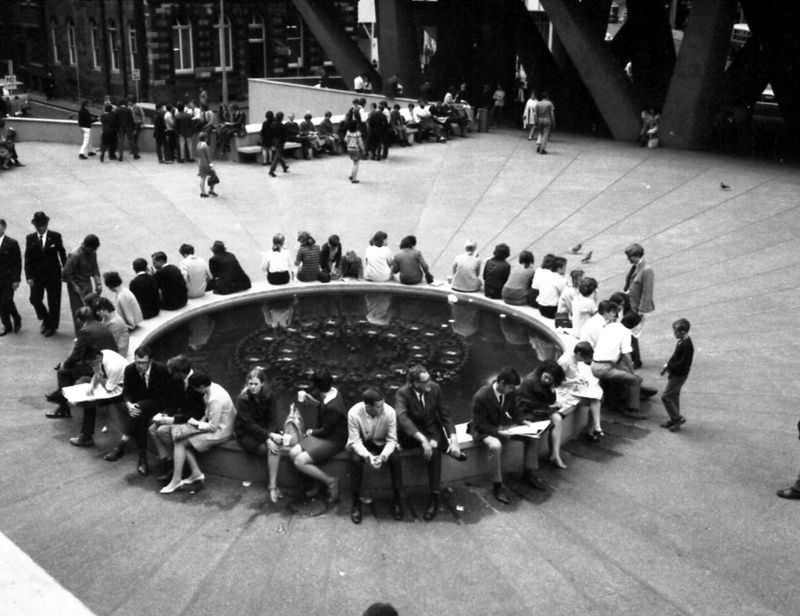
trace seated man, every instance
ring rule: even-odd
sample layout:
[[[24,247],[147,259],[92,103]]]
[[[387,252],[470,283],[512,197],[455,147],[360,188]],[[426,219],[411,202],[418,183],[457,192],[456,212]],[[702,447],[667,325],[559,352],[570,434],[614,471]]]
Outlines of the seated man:
[[[299,126],[298,140],[301,144],[302,152],[304,159],[310,159],[309,150],[316,157],[320,155],[321,145],[317,133],[317,129],[313,123],[311,114],[307,113]]]
[[[510,504],[510,498],[503,485],[502,470],[502,451],[504,443],[512,436],[506,430],[512,426],[521,424],[525,421],[517,405],[516,390],[521,381],[520,377],[515,369],[507,367],[501,370],[492,384],[483,386],[473,396],[472,420],[470,424],[470,431],[475,441],[484,443],[488,447],[490,464],[493,464],[493,496],[501,503]],[[537,451],[537,440],[523,437],[524,452],[523,463],[523,477],[534,489],[545,490],[547,485],[535,474],[538,468]]]
[[[556,402],[556,393],[555,388],[561,385],[565,379],[564,371],[555,360],[545,360],[532,372],[524,377],[520,385],[518,396],[519,407],[524,416],[534,421],[549,420],[553,423],[550,433],[550,462],[562,470],[567,468],[561,458],[560,449],[563,416],[559,407]]]
[[[107,349],[102,350],[96,347],[88,349],[85,356],[92,370],[92,375],[89,381],[89,391],[98,395],[102,393],[102,401],[81,403],[84,409],[80,435],[69,439],[71,444],[78,447],[88,447],[94,445],[93,437],[95,426],[97,403],[108,404],[117,401],[121,398],[123,387],[125,369],[127,365],[127,360],[115,351]]]
[[[208,283],[211,278],[207,262],[195,254],[194,246],[184,243],[179,247],[179,253],[183,258],[179,265],[179,268],[184,278],[186,285],[188,298],[195,298],[202,297],[207,290]]]
[[[432,381],[425,367],[421,365],[414,365],[409,370],[407,383],[397,391],[395,401],[398,423],[400,427],[399,440],[402,447],[406,449],[421,447],[427,463],[430,500],[423,517],[426,522],[434,519],[438,512],[440,503],[442,452],[462,461],[467,457],[461,452],[456,438],[455,429],[447,409],[442,403],[441,389],[438,384]]]
[[[631,357],[632,348],[631,343],[631,332],[617,321],[619,308],[616,304],[609,302],[600,302],[599,311],[606,323],[597,336],[591,367],[592,374],[600,380],[601,385],[612,384],[621,384],[624,388],[625,407],[622,413],[634,419],[640,419],[646,417],[640,412],[641,377],[635,374]],[[584,329],[589,325],[588,321]]]
[[[333,114],[329,111],[325,111],[324,118],[317,128],[317,135],[322,145],[322,149],[326,149],[332,154],[337,153],[340,149],[341,140],[335,130],[331,118]]]
[[[129,288],[135,297],[140,307],[144,319],[148,319],[157,316],[160,310],[160,301],[158,284],[154,277],[148,272],[147,261],[143,258],[135,258],[132,264],[135,275],[129,284]]]
[[[431,110],[434,106],[427,107],[420,105],[416,114],[418,121],[419,134],[421,139],[426,139],[431,136],[435,137],[438,142],[446,142],[444,134],[443,125],[434,118]]]
[[[166,411],[179,385],[170,375],[165,365],[152,360],[152,352],[149,346],[143,345],[136,349],[133,362],[125,367],[124,376],[123,397],[131,420],[129,427],[121,437],[120,443],[103,457],[108,461],[115,461],[124,455],[125,446],[132,436],[139,452],[137,472],[144,477],[149,473],[147,458],[147,435],[152,418],[156,413]]]
[[[352,406],[348,412],[348,439],[346,447],[350,454],[351,480],[353,502],[351,512],[351,519],[356,525],[362,522],[362,506],[361,493],[364,465],[369,464],[374,470],[379,470],[388,462],[390,470],[393,491],[392,512],[394,519],[399,520],[403,518],[402,497],[402,480],[401,461],[395,454],[397,443],[397,422],[395,410],[384,402],[383,394],[375,388],[367,388],[362,395],[362,401]]]
[[[102,349],[117,350],[116,342],[110,330],[103,324],[97,321],[91,308],[85,306],[78,309],[75,314],[75,319],[79,324],[79,330],[71,352],[67,359],[56,367],[58,388],[45,396],[48,401],[53,402],[59,405],[54,411],[46,413],[47,418],[67,418],[71,416],[70,408],[61,391],[63,387],[74,385],[83,378],[85,383],[92,374],[92,369],[87,356],[87,349]]]
[[[151,254],[152,263],[154,270],[154,277],[158,285],[160,300],[160,308],[167,310],[176,310],[185,306],[187,302],[187,286],[184,278],[180,270],[177,266],[171,264],[167,264],[167,256],[162,250]]]

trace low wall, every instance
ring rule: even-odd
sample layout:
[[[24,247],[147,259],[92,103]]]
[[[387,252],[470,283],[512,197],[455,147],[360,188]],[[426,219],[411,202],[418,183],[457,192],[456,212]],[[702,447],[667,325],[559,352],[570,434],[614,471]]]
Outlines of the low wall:
[[[82,142],[82,134],[76,120],[70,120],[35,118],[6,118],[6,124],[17,131],[20,154],[21,159],[24,151],[24,142],[29,141],[49,142],[69,144],[73,144],[78,148]],[[155,144],[152,125],[144,125],[139,135],[138,144],[141,152],[155,152]],[[101,127],[99,122],[95,122],[91,128],[91,149],[99,149],[100,145]]]
[[[327,88],[321,88],[277,81],[263,79],[249,79],[249,122],[261,121],[267,110],[282,111],[286,114],[293,113],[300,119],[308,111],[314,116],[320,116],[329,110],[335,115],[344,113],[351,105],[353,99],[364,97],[368,103],[387,100],[386,96],[379,94],[357,93],[352,91]],[[390,99],[403,107],[417,100],[408,98]]]

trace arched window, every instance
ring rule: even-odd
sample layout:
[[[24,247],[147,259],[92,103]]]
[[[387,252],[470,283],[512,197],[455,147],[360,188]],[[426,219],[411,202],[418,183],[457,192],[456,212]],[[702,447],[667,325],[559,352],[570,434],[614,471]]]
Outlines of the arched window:
[[[95,70],[100,70],[101,66],[102,51],[101,46],[101,39],[99,27],[94,20],[90,20],[89,25],[90,40],[92,59],[92,68]]]
[[[127,28],[128,36],[129,66],[130,64],[131,69],[139,69],[138,60],[137,32],[134,26],[133,22],[128,22]]]
[[[185,73],[192,72],[194,68],[192,29],[191,23],[187,21],[177,20],[172,27],[173,52],[175,71],[177,73]]]
[[[252,77],[267,77],[266,69],[267,65],[266,50],[266,31],[263,16],[253,13],[248,26],[248,74]]]
[[[52,18],[50,22],[50,34],[52,51],[53,61],[56,65],[60,63],[60,57],[58,43],[58,23],[56,19]]]
[[[114,20],[109,20],[107,26],[108,38],[109,54],[110,68],[112,72],[118,72],[120,65],[120,45],[119,34]]]
[[[223,29],[223,34],[225,57],[225,70],[228,71],[232,70],[233,66],[232,28],[230,19],[226,17]],[[220,26],[218,17],[213,27],[213,32],[214,64],[216,71],[221,71],[222,67],[220,43]]]
[[[76,31],[74,21],[70,19],[67,22],[66,31],[67,35],[67,39],[68,61],[71,66],[75,66],[78,61]]]

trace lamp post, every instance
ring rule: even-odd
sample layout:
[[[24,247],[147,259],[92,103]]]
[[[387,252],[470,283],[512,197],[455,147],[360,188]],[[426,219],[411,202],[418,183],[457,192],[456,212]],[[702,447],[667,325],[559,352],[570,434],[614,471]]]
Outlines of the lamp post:
[[[225,25],[224,0],[219,0],[219,35],[220,55],[222,75],[221,83],[222,89],[222,101],[226,106],[228,102],[228,87],[226,67],[227,59],[227,55],[225,29]]]

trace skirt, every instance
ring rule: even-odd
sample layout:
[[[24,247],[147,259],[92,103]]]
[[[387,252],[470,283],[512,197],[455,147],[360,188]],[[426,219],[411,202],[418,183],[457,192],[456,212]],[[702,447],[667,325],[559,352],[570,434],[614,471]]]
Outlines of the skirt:
[[[317,464],[325,461],[332,457],[343,448],[338,442],[319,438],[312,436],[304,436],[299,443],[302,448],[311,458]]]

